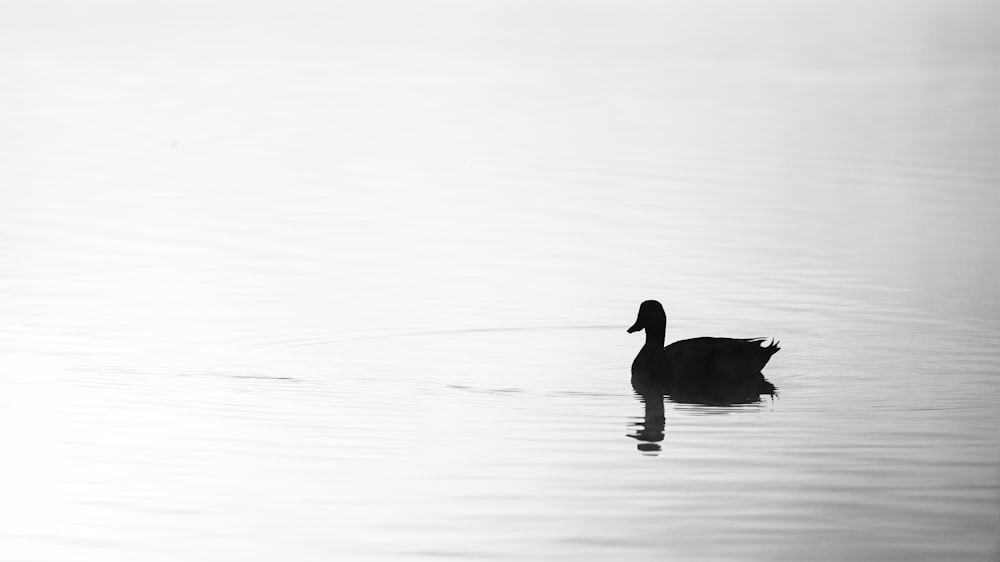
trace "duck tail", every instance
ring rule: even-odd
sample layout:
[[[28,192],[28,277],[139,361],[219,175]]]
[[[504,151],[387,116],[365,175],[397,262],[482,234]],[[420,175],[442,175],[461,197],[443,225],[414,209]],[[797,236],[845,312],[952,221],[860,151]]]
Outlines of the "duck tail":
[[[761,369],[767,364],[772,356],[780,350],[779,343],[776,339],[772,338],[770,343],[760,349],[761,353],[759,357],[761,361]]]
[[[770,344],[764,348],[770,353],[768,354],[772,355],[776,353],[781,349],[779,345],[779,341],[773,338],[772,337]]]

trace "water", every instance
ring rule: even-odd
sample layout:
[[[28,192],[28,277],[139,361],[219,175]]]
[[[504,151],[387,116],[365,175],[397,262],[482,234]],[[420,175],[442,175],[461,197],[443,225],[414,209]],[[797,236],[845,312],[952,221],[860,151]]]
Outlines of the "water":
[[[7,5],[0,21],[0,160],[0,560],[295,560],[426,558],[575,559],[991,559],[1000,554],[1000,441],[996,438],[1000,321],[1000,260],[994,219],[1000,212],[998,10],[987,2],[888,2],[819,8],[774,1],[762,3],[652,4],[375,3],[365,7],[290,5]],[[659,431],[656,407],[633,395],[627,370],[642,337],[625,333],[642,299],[666,304],[669,340],[705,335],[778,337],[784,348],[765,369],[780,397],[730,409],[665,402]]]

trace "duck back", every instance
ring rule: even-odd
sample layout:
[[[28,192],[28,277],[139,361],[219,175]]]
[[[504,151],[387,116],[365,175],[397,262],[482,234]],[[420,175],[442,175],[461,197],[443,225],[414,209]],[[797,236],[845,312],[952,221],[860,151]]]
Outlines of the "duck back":
[[[780,348],[776,342],[763,346],[764,338],[743,339],[706,337],[676,341],[663,349],[663,365],[667,375],[673,378],[685,378],[693,376],[718,378],[729,380],[749,377],[759,373]]]

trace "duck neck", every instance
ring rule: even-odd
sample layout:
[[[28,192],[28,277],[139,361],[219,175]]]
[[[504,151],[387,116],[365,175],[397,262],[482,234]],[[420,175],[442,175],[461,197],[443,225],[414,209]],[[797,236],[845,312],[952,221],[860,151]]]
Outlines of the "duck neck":
[[[650,376],[654,375],[660,371],[663,358],[663,347],[665,336],[665,329],[651,329],[647,328],[645,331],[645,343],[634,360],[632,367],[633,375],[639,375]]]
[[[643,347],[643,351],[654,350],[658,353],[661,352],[664,346],[665,338],[665,328],[647,328],[644,330],[645,334],[645,343]]]

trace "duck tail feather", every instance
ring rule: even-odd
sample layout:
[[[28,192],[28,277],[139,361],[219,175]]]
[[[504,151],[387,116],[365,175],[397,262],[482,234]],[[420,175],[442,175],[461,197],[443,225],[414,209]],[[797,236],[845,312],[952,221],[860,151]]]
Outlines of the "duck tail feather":
[[[781,349],[779,345],[780,341],[772,337],[771,343],[768,345],[768,349],[773,351],[770,352],[772,353],[776,353]]]

